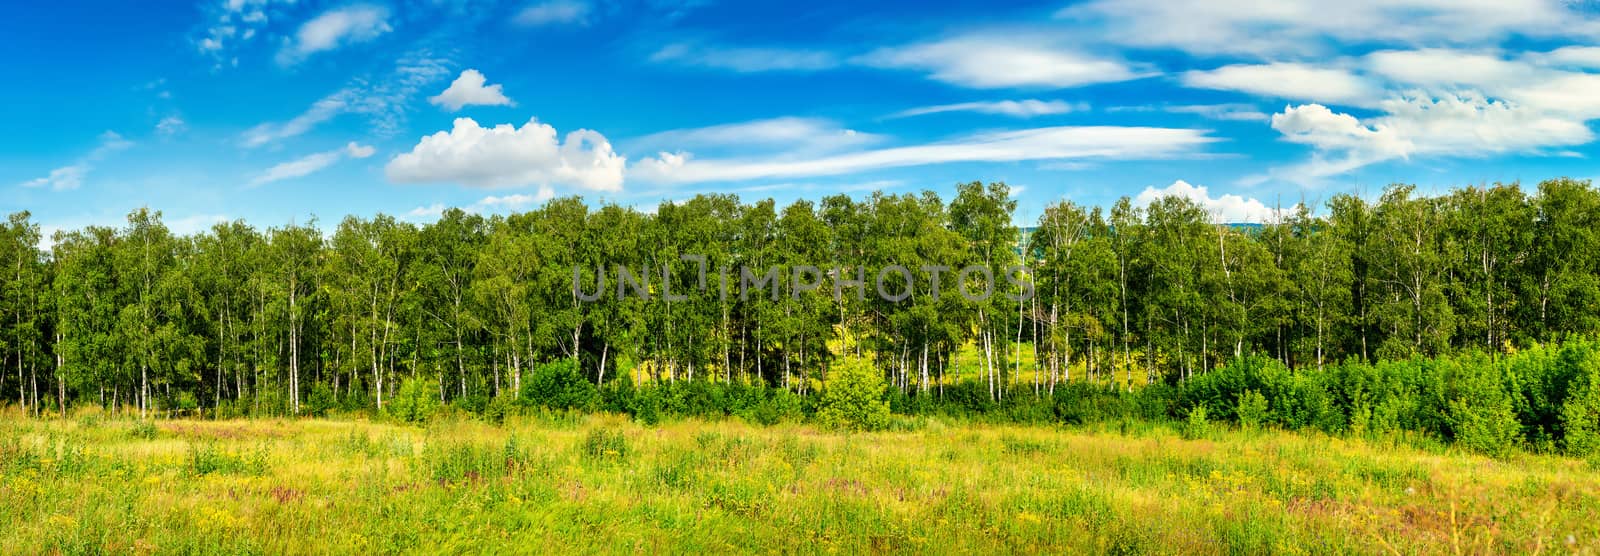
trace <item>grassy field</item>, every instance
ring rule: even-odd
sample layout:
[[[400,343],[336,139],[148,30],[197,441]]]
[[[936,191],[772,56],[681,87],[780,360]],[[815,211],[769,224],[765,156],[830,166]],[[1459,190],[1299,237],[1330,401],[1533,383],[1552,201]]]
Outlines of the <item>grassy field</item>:
[[[1165,426],[1139,424],[1101,430],[979,426],[923,421],[913,431],[844,435],[802,426],[755,427],[735,422],[678,422],[647,428],[616,417],[576,415],[514,419],[501,426],[459,420],[418,428],[360,421],[166,421],[153,424],[88,417],[62,421],[4,420],[0,433],[0,553],[48,553],[593,552],[1085,552],[1108,553],[1592,553],[1600,548],[1600,470],[1579,460],[1525,455],[1501,461],[1447,451],[1275,432],[1216,431],[1190,441]]]

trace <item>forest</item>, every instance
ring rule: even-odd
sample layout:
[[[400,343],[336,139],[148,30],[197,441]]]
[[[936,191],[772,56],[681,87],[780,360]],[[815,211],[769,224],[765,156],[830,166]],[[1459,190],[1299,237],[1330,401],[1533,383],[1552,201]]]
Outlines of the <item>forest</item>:
[[[1125,197],[1109,208],[1058,201],[1022,227],[1006,184],[967,183],[948,202],[931,192],[746,203],[732,195],[702,195],[645,211],[558,197],[529,212],[486,216],[452,208],[432,223],[415,224],[389,216],[347,217],[327,230],[316,220],[261,229],[237,220],[186,237],[169,231],[158,210],[134,209],[124,226],[62,230],[46,238],[27,212],[13,213],[0,233],[0,393],[23,412],[42,414],[88,405],[145,416],[319,415],[334,411],[392,414],[425,406],[491,415],[529,403],[610,410],[651,418],[658,413],[783,415],[815,412],[817,393],[840,358],[864,360],[895,412],[953,411],[1011,419],[1073,421],[1108,412],[1188,419],[1270,420],[1288,426],[1340,431],[1377,424],[1481,443],[1486,452],[1504,444],[1588,452],[1591,441],[1567,439],[1569,431],[1594,430],[1600,410],[1600,364],[1587,340],[1600,330],[1600,195],[1587,180],[1553,179],[1527,191],[1517,184],[1461,187],[1433,197],[1399,184],[1370,199],[1350,193],[1282,208],[1276,220],[1260,224],[1218,222],[1196,201],[1171,196],[1141,207]],[[704,255],[712,267],[879,268],[893,263],[912,269],[911,296],[901,301],[834,293],[836,273],[818,290],[741,298],[695,289],[701,278],[684,254]],[[996,277],[1020,263],[1035,294],[1023,303],[1003,294],[976,301],[929,291],[954,288],[951,274],[929,276],[924,265],[987,265]],[[617,266],[673,269],[663,277],[687,298],[580,300],[574,288]],[[997,292],[1019,286],[996,278]]]

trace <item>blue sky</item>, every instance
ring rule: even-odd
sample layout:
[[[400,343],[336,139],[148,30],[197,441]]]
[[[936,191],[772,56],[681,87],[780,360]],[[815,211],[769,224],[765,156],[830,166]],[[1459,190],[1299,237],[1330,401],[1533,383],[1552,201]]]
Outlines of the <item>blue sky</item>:
[[[9,85],[0,89],[0,210],[30,210],[47,230],[119,223],[130,209],[149,205],[181,233],[238,217],[260,226],[383,212],[425,222],[447,205],[488,213],[527,209],[554,195],[647,207],[705,192],[735,192],[747,200],[931,189],[948,196],[963,181],[1004,181],[1018,189],[1020,223],[1057,198],[1104,206],[1123,196],[1189,195],[1206,203],[1221,220],[1262,220],[1276,207],[1348,191],[1371,195],[1398,181],[1436,192],[1455,185],[1594,176],[1593,121],[1600,110],[1600,11],[1594,3],[1538,0],[1343,2],[1334,9],[1306,0],[1183,3],[1152,0],[1069,2],[825,2],[792,3],[647,0],[411,1],[210,0],[199,3],[21,3],[0,19],[0,54]]]

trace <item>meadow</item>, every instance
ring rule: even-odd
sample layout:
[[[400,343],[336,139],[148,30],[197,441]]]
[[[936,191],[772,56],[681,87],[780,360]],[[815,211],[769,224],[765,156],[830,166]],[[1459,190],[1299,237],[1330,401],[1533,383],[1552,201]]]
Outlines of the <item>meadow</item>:
[[[438,418],[420,426],[359,419],[137,421],[87,411],[72,419],[38,420],[13,415],[0,425],[0,553],[549,553],[554,552],[1005,553],[1593,553],[1600,549],[1600,468],[1581,459],[1524,452],[1494,459],[1413,435],[1361,440],[1307,432],[1125,421],[1073,427],[987,424],[934,417],[899,417],[887,431],[847,433],[792,423],[761,427],[738,420],[673,419],[650,427],[620,415],[551,412],[509,417],[500,425],[463,417]]]

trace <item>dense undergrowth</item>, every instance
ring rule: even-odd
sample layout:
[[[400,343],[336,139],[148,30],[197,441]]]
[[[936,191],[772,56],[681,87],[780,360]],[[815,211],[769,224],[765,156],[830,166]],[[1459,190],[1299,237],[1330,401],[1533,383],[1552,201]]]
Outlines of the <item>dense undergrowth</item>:
[[[1127,422],[1179,423],[1197,431],[1220,422],[1246,429],[1265,427],[1364,438],[1399,436],[1455,445],[1492,456],[1522,451],[1589,457],[1600,455],[1600,342],[1576,341],[1493,356],[1478,354],[1367,363],[1353,361],[1316,368],[1290,369],[1270,358],[1246,357],[1194,377],[1133,388],[1083,381],[1064,382],[1053,386],[1018,383],[993,397],[987,385],[972,381],[903,390],[885,386],[879,372],[837,372],[816,391],[804,396],[779,388],[701,380],[636,384],[624,378],[596,388],[567,360],[543,365],[526,378],[520,395],[465,399],[441,405],[434,382],[409,381],[386,407],[385,417],[420,423],[443,415],[460,414],[498,423],[509,415],[555,411],[619,413],[647,425],[683,418],[714,419],[734,418],[760,425],[815,422],[834,428],[873,430],[914,428],[918,417],[934,416],[990,424],[1115,424]],[[333,404],[311,406],[309,414],[359,413],[367,401],[350,398],[348,410]],[[835,368],[861,367],[862,361],[845,357]]]

